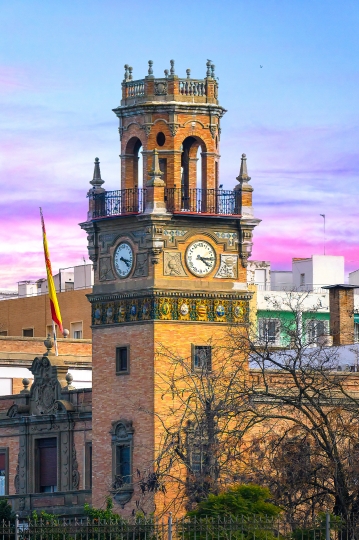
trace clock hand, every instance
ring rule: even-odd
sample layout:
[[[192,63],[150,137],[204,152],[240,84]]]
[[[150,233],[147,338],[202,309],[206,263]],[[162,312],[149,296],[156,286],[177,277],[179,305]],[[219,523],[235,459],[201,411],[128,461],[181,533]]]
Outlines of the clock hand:
[[[197,256],[197,260],[201,260],[206,266],[210,267],[210,264],[204,259],[207,259],[203,257],[198,254]]]
[[[120,259],[122,261],[128,266],[126,267],[130,267],[130,261],[129,261],[121,256]]]

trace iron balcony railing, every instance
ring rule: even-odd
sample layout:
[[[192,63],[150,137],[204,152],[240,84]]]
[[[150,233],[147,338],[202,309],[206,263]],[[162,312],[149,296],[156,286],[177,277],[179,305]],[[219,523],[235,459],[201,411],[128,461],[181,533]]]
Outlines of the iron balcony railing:
[[[240,215],[240,194],[236,191],[217,189],[203,189],[167,188],[165,191],[165,197],[168,211],[174,213],[193,213],[208,214],[231,215]]]
[[[94,202],[93,218],[98,218],[130,214],[141,213],[144,211],[145,205],[146,189],[134,188],[132,189],[126,189],[106,192],[92,195]]]
[[[217,189],[197,189],[165,188],[165,199],[167,211],[173,213],[189,213],[223,215],[240,215],[240,194],[236,191]],[[94,202],[93,218],[100,218],[140,213],[144,212],[146,204],[146,189],[136,188],[105,192],[91,195]]]

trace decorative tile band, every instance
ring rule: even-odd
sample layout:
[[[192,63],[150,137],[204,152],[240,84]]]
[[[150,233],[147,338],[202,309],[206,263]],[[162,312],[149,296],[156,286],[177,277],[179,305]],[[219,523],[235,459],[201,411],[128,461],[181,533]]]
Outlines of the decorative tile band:
[[[92,301],[92,325],[99,325],[118,324],[130,322],[153,320],[192,321],[238,323],[247,323],[249,319],[249,300],[220,298],[204,298],[199,295],[195,297],[177,296],[153,296],[148,297],[126,298],[115,301]]]

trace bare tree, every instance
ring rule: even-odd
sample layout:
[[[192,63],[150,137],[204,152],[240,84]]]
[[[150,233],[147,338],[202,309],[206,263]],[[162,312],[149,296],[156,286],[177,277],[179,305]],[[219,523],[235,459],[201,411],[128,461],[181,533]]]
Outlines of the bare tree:
[[[250,367],[250,376],[242,378],[243,384],[242,391],[252,405],[251,411],[265,429],[252,435],[251,457],[247,461],[247,478],[262,482],[270,486],[278,501],[295,516],[312,514],[330,507],[334,514],[342,516],[349,524],[359,513],[359,464],[357,459],[359,450],[359,411],[358,374],[340,370],[340,348],[327,347],[322,324],[319,332],[307,325],[303,308],[304,295],[289,293],[284,301],[291,316],[281,329],[281,347],[275,349],[264,332],[259,338],[254,328],[248,328],[246,334],[232,330],[232,350],[247,351]]]
[[[237,351],[234,356],[224,342],[220,345],[209,342],[199,352],[194,362],[189,358],[182,358],[162,344],[157,354],[164,356],[168,365],[167,373],[160,373],[157,392],[168,404],[167,413],[159,417],[163,434],[156,463],[158,474],[161,478],[161,482],[171,482],[177,486],[177,502],[185,500],[185,505],[188,510],[211,493],[217,494],[225,485],[230,485],[240,478],[241,456],[246,450],[245,436],[260,419],[250,409],[246,396],[241,393],[242,383],[239,382],[247,365],[247,359]]]

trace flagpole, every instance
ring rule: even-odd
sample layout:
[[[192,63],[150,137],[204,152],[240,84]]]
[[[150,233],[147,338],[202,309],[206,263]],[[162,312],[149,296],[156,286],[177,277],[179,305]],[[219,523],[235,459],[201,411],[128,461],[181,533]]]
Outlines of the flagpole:
[[[50,303],[51,314],[52,322],[52,326],[54,339],[55,351],[56,356],[58,356],[58,346],[56,332],[56,324],[60,331],[63,332],[62,320],[56,292],[56,288],[54,283],[49,252],[46,233],[44,220],[41,207],[40,208],[40,214],[42,227],[43,239],[43,243],[45,263],[47,276],[48,292]]]
[[[56,322],[52,321],[53,334],[55,347],[55,355],[58,356],[58,347],[56,333],[56,328],[55,323]]]
[[[324,235],[324,255],[326,254],[325,250],[326,238],[326,218],[325,214],[320,214],[321,217],[323,217]]]

